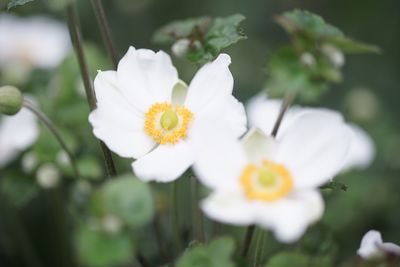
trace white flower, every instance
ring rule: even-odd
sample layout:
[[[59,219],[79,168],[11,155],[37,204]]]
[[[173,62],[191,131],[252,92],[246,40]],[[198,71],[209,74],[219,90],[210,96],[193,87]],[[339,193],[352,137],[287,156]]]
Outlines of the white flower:
[[[343,171],[355,168],[358,169],[363,169],[369,166],[374,158],[375,154],[375,147],[374,143],[367,133],[358,126],[349,122],[347,126],[351,134],[351,142],[350,149],[342,168]],[[261,129],[265,134],[269,134],[272,130],[279,113],[282,102],[282,100],[276,99],[268,99],[267,94],[261,93],[250,100],[246,106],[248,115],[249,125]],[[323,108],[308,108],[296,106],[293,106],[286,112],[279,130],[278,135],[282,135],[295,119],[304,114],[315,111],[322,111],[336,113],[335,111]]]
[[[209,145],[198,149],[198,158],[194,168],[201,182],[215,190],[202,204],[203,211],[211,218],[222,222],[238,225],[247,225],[256,224],[264,228],[272,230],[281,242],[292,242],[298,239],[305,231],[310,224],[316,221],[322,216],[324,205],[318,187],[332,179],[341,168],[343,159],[347,153],[350,137],[340,115],[331,112],[317,111],[299,116],[276,140],[257,130],[252,130],[239,142],[227,133],[221,134],[222,130],[213,132],[204,130],[200,133],[208,138]]]
[[[34,143],[39,135],[39,131],[37,123],[36,118],[32,113],[24,108],[22,108],[16,115],[10,116],[4,115],[0,115],[0,168],[4,166],[20,154],[22,151],[26,149]]]
[[[194,141],[191,137],[199,127],[193,127],[197,124],[218,123],[226,126],[232,134],[238,137],[243,134],[246,129],[246,118],[243,106],[232,96],[233,84],[233,78],[229,70],[230,58],[227,54],[221,54],[212,62],[204,65],[196,74],[188,87],[178,79],[178,74],[168,55],[161,51],[156,53],[150,50],[130,48],[119,63],[117,71],[111,71],[99,72],[94,82],[97,99],[97,109],[90,114],[89,120],[93,127],[93,131],[96,136],[107,144],[110,149],[122,157],[133,158],[137,159],[132,165],[137,176],[146,181],[153,180],[164,182],[171,181],[177,178],[194,163],[196,154]],[[195,140],[206,147],[208,140],[199,138]]]
[[[58,65],[69,51],[71,46],[68,31],[66,25],[49,18],[40,16],[25,18],[20,18],[10,15],[2,14],[0,17],[0,66],[14,65],[16,64],[24,66],[50,68]]]
[[[372,259],[384,257],[387,254],[392,254],[400,256],[400,246],[392,243],[384,243],[382,240],[381,233],[375,230],[371,230],[366,233],[362,239],[360,247],[357,252],[359,256],[365,259]]]

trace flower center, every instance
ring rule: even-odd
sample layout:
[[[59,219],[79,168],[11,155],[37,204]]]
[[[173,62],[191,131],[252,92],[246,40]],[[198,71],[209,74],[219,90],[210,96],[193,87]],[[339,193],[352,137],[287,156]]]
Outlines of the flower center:
[[[168,110],[164,112],[160,119],[160,121],[161,125],[164,130],[171,130],[176,127],[179,121],[178,115],[177,115],[175,111],[171,110]]]
[[[180,140],[186,137],[189,125],[192,119],[193,115],[191,111],[186,108],[182,106],[174,106],[168,102],[161,103],[156,103],[151,106],[145,115],[145,123],[144,128],[145,132],[157,142],[161,144],[168,144],[166,143],[175,144]]]
[[[246,197],[253,200],[260,200],[270,202],[277,200],[287,195],[293,187],[293,180],[289,172],[285,166],[268,160],[263,160],[261,166],[258,166],[254,164],[248,164],[242,172],[241,179],[241,184],[244,190]]]

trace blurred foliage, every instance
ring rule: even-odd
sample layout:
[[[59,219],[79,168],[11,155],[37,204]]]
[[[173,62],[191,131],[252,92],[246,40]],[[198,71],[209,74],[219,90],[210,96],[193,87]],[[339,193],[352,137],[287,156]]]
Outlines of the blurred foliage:
[[[8,9],[10,9],[17,6],[26,4],[27,3],[34,1],[35,0],[10,0],[8,4]]]
[[[187,249],[183,255],[179,258],[176,264],[177,267],[234,267],[235,265],[231,258],[234,251],[234,241],[230,238],[226,237],[222,237],[212,241],[207,245],[196,245]]]
[[[307,11],[299,10],[293,10],[276,17],[276,21],[290,34],[292,45],[280,49],[272,55],[267,65],[268,79],[266,87],[270,95],[276,97],[283,97],[289,92],[297,94],[301,100],[310,102],[318,100],[320,96],[328,90],[331,83],[338,83],[342,81],[342,75],[341,68],[345,62],[344,53],[356,53],[379,52],[379,48],[369,45],[354,41],[345,36],[339,29],[327,23],[319,16]]]
[[[246,18],[242,15],[237,14],[227,17],[217,17],[213,19],[209,17],[203,17],[172,22],[161,28],[154,34],[153,39],[156,44],[167,45],[180,46],[173,50],[177,56],[186,56],[189,61],[196,63],[204,63],[213,60],[222,50],[239,41],[247,38],[242,30],[239,26],[241,22]]]

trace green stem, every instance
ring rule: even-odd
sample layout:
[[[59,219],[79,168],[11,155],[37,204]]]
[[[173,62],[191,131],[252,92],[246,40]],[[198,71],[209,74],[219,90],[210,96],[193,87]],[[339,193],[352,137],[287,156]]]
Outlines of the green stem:
[[[109,55],[116,70],[118,63],[117,55],[115,47],[112,36],[107,18],[104,10],[103,5],[101,0],[91,0],[92,5],[94,9],[95,13],[99,26],[103,40]]]
[[[199,183],[196,177],[191,177],[191,194],[192,198],[191,202],[192,208],[191,206],[192,212],[192,222],[194,234],[194,239],[203,242],[205,241],[204,230],[203,221],[203,217],[199,208],[198,203],[200,197],[199,196]]]
[[[96,107],[96,100],[92,82],[89,73],[89,71],[84,51],[81,30],[77,13],[73,4],[69,4],[67,7],[67,12],[69,28],[70,33],[72,42],[74,46],[75,50],[77,56],[86,94],[90,110],[94,110]],[[99,142],[103,153],[107,172],[108,176],[113,177],[117,175],[116,169],[113,161],[111,152],[103,142]]]
[[[286,112],[294,100],[296,95],[295,93],[288,93],[283,100],[282,105],[281,103],[280,111],[276,120],[272,131],[271,134],[272,137],[276,137],[277,134]],[[251,243],[255,227],[254,225],[251,225],[247,227],[245,237],[242,254],[243,257],[247,257],[247,256]]]
[[[80,177],[78,169],[75,158],[73,154],[69,149],[66,143],[63,139],[60,133],[56,127],[48,117],[42,112],[33,104],[26,99],[24,99],[23,104],[23,106],[29,110],[34,114],[36,115],[39,120],[41,120],[54,136],[57,140],[62,148],[67,154],[70,162],[72,166],[76,178]]]
[[[171,206],[172,210],[171,215],[171,221],[173,229],[172,228],[174,238],[175,248],[174,254],[174,258],[177,258],[182,248],[182,245],[180,233],[179,217],[178,200],[178,181],[176,180],[172,183],[171,194],[171,201],[172,205]]]

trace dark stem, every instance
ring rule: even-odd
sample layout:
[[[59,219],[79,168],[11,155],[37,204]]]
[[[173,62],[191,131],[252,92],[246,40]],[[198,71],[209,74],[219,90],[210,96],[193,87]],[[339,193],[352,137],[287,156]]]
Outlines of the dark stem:
[[[103,5],[101,0],[91,0],[92,5],[94,9],[99,26],[103,40],[109,55],[116,70],[118,63],[117,55],[115,47],[111,33],[107,18],[104,10]]]
[[[144,257],[139,251],[136,256],[137,261],[141,264],[142,267],[150,267],[149,263],[147,261]]]
[[[294,100],[296,95],[295,93],[289,92],[284,98],[280,108],[280,111],[276,120],[273,128],[271,134],[272,137],[276,137],[277,134],[286,112]],[[255,229],[255,225],[251,225],[247,227],[246,232],[243,248],[242,255],[243,257],[247,257],[247,256]]]
[[[94,91],[92,82],[90,77],[83,46],[83,41],[79,21],[75,7],[73,4],[69,4],[67,8],[67,12],[69,28],[70,33],[72,42],[74,46],[75,50],[77,56],[86,94],[90,110],[94,110],[96,107],[96,99]],[[112,157],[111,152],[103,142],[100,142],[100,144],[103,154],[106,166],[106,169],[108,176],[112,177],[117,175],[116,169]]]
[[[79,178],[79,173],[74,155],[73,154],[69,149],[67,145],[64,141],[60,133],[56,127],[48,117],[31,103],[26,99],[24,99],[23,104],[23,106],[29,110],[34,114],[36,115],[38,119],[42,121],[54,136],[57,140],[62,148],[67,154],[70,162],[72,166],[76,178]]]
[[[200,209],[198,205],[199,198],[199,192],[200,186],[196,177],[191,177],[191,194],[192,198],[191,202],[192,208],[191,206],[192,212],[192,225],[194,234],[193,235],[195,240],[202,242],[206,241],[205,240],[203,221],[203,217],[201,213]]]
[[[155,214],[154,216],[153,223],[153,227],[155,235],[157,242],[159,252],[162,259],[165,263],[169,262],[169,258],[168,254],[166,250],[166,244],[164,234],[163,236],[162,225],[160,219],[161,219],[159,214]]]
[[[171,190],[172,190],[171,195],[171,208],[172,210],[171,215],[171,219],[172,229],[174,241],[174,258],[178,257],[179,254],[182,248],[182,245],[180,231],[179,217],[178,200],[178,182],[176,179],[173,183],[172,181]]]

